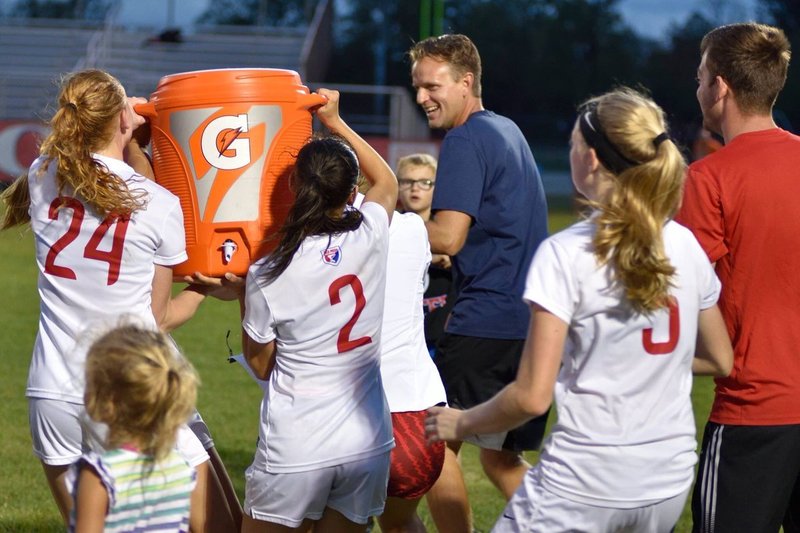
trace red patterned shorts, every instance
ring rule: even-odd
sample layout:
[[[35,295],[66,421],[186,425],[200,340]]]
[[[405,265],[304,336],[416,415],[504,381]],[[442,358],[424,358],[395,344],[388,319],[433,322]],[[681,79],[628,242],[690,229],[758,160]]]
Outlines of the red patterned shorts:
[[[408,412],[391,413],[394,435],[396,446],[391,452],[390,474],[387,492],[388,496],[406,499],[416,499],[422,497],[433,485],[440,475],[444,461],[445,447],[444,442],[437,442],[433,444],[427,444],[424,426],[426,411]]]

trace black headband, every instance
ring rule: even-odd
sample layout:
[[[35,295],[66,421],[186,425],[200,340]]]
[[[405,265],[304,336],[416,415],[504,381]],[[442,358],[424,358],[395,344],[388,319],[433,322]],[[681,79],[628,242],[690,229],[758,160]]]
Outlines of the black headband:
[[[652,141],[655,147],[658,148],[661,143],[667,140],[671,140],[667,132],[665,131],[656,136]]]
[[[618,174],[640,163],[631,160],[625,157],[611,142],[606,136],[602,129],[595,107],[581,114],[579,121],[579,125],[582,135],[589,146],[594,149],[600,162],[609,170],[614,174]]]

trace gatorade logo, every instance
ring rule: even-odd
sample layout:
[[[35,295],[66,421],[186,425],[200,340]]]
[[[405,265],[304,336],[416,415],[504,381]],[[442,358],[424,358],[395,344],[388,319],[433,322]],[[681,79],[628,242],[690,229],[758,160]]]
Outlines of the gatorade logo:
[[[267,158],[276,135],[283,126],[283,115],[280,105],[268,105],[232,104],[224,108],[220,107],[195,108],[176,111],[170,114],[169,123],[170,136],[182,152],[194,181],[197,213],[202,220],[218,223],[258,220],[261,207],[261,181],[267,165]]]
[[[240,114],[233,116],[221,116],[211,121],[204,129],[201,138],[201,149],[204,157],[210,165],[221,170],[234,170],[242,168],[251,163],[251,156],[249,139],[240,137],[242,133],[248,133],[248,114]]]

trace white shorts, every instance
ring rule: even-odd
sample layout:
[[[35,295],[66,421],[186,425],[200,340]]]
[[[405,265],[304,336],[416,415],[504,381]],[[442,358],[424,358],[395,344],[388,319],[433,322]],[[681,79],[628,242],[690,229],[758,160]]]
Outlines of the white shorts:
[[[84,451],[101,449],[107,430],[106,425],[92,421],[85,411],[84,405],[57,400],[37,398],[29,398],[29,420],[34,454],[45,464],[53,466],[63,466],[71,464],[78,460]],[[209,456],[201,442],[185,424],[178,431],[176,446],[179,452],[191,466],[195,467],[209,460]]]
[[[492,529],[492,533],[556,533],[561,532],[590,533],[601,531],[625,531],[631,533],[668,533],[672,531],[681,514],[690,489],[674,497],[653,504],[635,508],[614,508],[594,506],[573,501],[555,494],[543,487],[533,466],[507,505]]]
[[[268,473],[249,467],[245,474],[246,480],[244,513],[255,519],[275,523],[294,528],[300,526],[305,519],[318,520],[322,517],[325,508],[329,507],[339,512],[352,522],[366,524],[369,517],[382,514],[386,498],[390,461],[390,451],[376,456],[316,470],[288,473]]]
[[[37,398],[28,398],[28,412],[33,451],[36,456],[45,464],[53,466],[65,466],[73,463],[81,457],[83,450],[83,439],[82,418],[85,412],[84,405],[62,401]]]

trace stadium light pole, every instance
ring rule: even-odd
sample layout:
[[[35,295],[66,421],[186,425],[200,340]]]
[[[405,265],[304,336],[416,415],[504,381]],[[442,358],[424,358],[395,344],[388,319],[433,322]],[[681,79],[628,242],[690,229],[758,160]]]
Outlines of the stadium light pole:
[[[434,0],[433,13],[433,31],[435,35],[440,35],[444,34],[444,6],[445,0]]]
[[[421,41],[432,35],[442,35],[444,32],[444,6],[445,0],[420,0],[420,33],[419,37]]]
[[[420,22],[419,41],[423,40],[430,36],[431,26],[431,0],[420,0]]]

